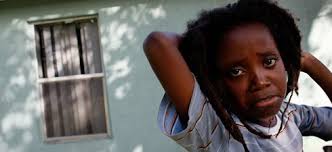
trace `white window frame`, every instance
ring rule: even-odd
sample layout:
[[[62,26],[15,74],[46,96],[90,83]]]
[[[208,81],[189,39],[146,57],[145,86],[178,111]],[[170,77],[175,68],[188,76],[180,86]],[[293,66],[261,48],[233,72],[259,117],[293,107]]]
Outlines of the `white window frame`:
[[[100,48],[99,50],[100,52],[102,73],[85,74],[65,76],[48,78],[40,78],[37,73],[37,83],[40,101],[41,117],[40,116],[41,122],[42,134],[43,142],[51,144],[61,143],[74,142],[87,139],[96,139],[111,138],[112,136],[110,126],[110,120],[108,104],[107,84],[106,81],[105,69],[103,59],[103,54],[102,47],[100,39],[100,29],[99,31],[100,24],[98,14],[91,14],[93,15],[72,16],[60,18],[53,19],[39,20],[28,21],[28,23],[34,25],[34,29],[36,25],[59,23],[59,22],[70,23],[76,21],[90,19],[96,19],[97,21],[98,40]],[[76,80],[83,80],[90,79],[93,78],[102,78],[103,91],[104,99],[104,104],[106,129],[106,133],[101,133],[82,135],[75,135],[59,137],[47,137],[47,132],[45,116],[44,109],[44,101],[42,93],[42,89],[39,87],[43,84],[53,82],[60,82]],[[41,69],[38,67],[42,66],[35,60],[37,72],[39,74]],[[37,45],[34,50],[36,59],[37,61],[39,57],[37,53]]]

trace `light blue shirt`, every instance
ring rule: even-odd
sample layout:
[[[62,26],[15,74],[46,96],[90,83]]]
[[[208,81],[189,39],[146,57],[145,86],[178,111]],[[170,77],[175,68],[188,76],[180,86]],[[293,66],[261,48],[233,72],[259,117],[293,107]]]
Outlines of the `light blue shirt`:
[[[242,144],[234,139],[225,128],[218,116],[216,114],[211,105],[207,101],[195,79],[195,84],[188,111],[189,119],[186,126],[183,125],[179,119],[178,115],[174,106],[167,95],[164,96],[161,103],[158,115],[158,123],[162,132],[189,151],[230,152],[239,152],[244,151]],[[281,123],[281,117],[282,111],[285,107],[287,103],[283,103],[280,110],[277,115],[277,125],[270,128],[247,122],[250,126],[266,134],[272,135],[271,139],[264,139],[248,131],[234,114],[232,115],[237,125],[240,129],[243,135],[245,141],[250,151],[255,152],[283,152],[287,151],[296,152],[301,152],[303,147],[302,135],[316,136],[325,140],[332,140],[332,108],[328,107],[312,107],[301,105],[290,104],[284,116],[284,121],[281,133],[277,136],[278,131]]]

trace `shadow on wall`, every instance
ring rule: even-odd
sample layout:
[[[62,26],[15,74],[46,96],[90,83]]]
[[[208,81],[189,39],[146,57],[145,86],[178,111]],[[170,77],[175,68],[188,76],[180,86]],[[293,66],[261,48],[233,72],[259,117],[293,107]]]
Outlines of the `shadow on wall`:
[[[147,26],[153,21],[165,19],[166,13],[162,5],[135,4],[120,3],[120,5],[105,8],[105,5],[95,6],[97,8],[90,8],[86,6],[86,10],[83,14],[90,13],[98,13],[99,17],[101,49],[103,51],[104,69],[106,74],[108,97],[109,111],[113,124],[111,128],[115,141],[109,140],[90,141],[83,144],[69,144],[47,145],[42,142],[41,125],[40,119],[41,113],[39,93],[39,89],[37,83],[37,63],[35,52],[34,30],[32,25],[27,25],[27,19],[36,18],[22,12],[18,13],[13,12],[9,15],[1,15],[2,21],[0,25],[2,28],[0,34],[0,51],[1,49],[0,64],[1,73],[0,82],[1,86],[0,91],[0,151],[12,152],[41,151],[95,151],[99,152],[114,151],[124,151],[143,152],[145,144],[149,144],[153,138],[146,140],[142,140],[143,135],[133,128],[132,120],[129,116],[135,114],[130,112],[140,103],[134,103],[130,102],[134,96],[129,96],[132,92],[135,82],[135,76],[139,75],[144,78],[145,72],[137,70],[147,63],[142,58],[141,48],[143,37],[137,36],[141,29],[149,30]],[[45,15],[46,18],[59,17],[68,14],[57,14]],[[141,124],[134,124],[139,128],[145,128],[144,119]],[[138,115],[135,119],[142,119],[146,115]],[[123,143],[121,147],[117,146],[118,143]],[[125,110],[124,107],[130,107]]]
[[[166,13],[162,6],[160,5],[153,8],[148,8],[149,6],[145,4],[139,4],[136,6],[131,6],[128,8],[115,7],[102,9],[100,11],[100,24],[102,25],[100,28],[102,49],[106,50],[104,54],[104,62],[106,66],[105,68],[109,75],[107,79],[108,86],[112,86],[114,83],[118,83],[121,78],[129,76],[135,66],[139,66],[130,62],[132,58],[136,58],[141,53],[142,39],[137,37],[137,33],[145,26],[151,24],[150,22],[154,20],[163,19],[166,17]],[[124,98],[131,88],[132,84],[130,82],[126,82],[117,87],[114,91],[114,97],[119,100]]]

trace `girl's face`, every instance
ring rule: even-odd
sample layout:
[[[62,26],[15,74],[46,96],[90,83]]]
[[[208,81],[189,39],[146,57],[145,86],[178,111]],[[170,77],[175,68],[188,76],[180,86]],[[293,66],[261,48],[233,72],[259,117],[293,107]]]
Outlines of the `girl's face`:
[[[263,124],[270,121],[278,112],[285,96],[287,83],[286,80],[286,73],[284,65],[274,40],[268,29],[265,25],[258,23],[252,23],[238,26],[227,32],[220,44],[217,59],[218,57],[217,66],[221,70],[225,87],[231,103],[231,109],[242,118]]]

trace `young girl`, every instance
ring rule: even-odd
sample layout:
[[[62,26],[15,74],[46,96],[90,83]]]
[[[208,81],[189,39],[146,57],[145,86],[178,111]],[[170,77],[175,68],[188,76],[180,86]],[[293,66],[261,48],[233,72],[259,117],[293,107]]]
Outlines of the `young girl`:
[[[266,0],[241,0],[225,7],[202,12],[197,19],[189,23],[187,31],[181,36],[173,33],[153,32],[147,38],[144,44],[145,53],[155,73],[166,92],[161,104],[158,119],[159,126],[163,132],[189,151],[232,151],[236,152],[245,151],[257,152],[262,151],[290,151],[301,152],[303,147],[302,136],[316,136],[326,140],[332,139],[332,108],[324,107],[314,107],[292,104],[285,100],[286,95],[290,93],[290,98],[297,89],[297,82],[300,71],[307,73],[320,85],[331,100],[332,96],[332,74],[323,64],[310,54],[302,51],[300,46],[301,38],[297,27],[292,16],[285,10],[273,3]]]

